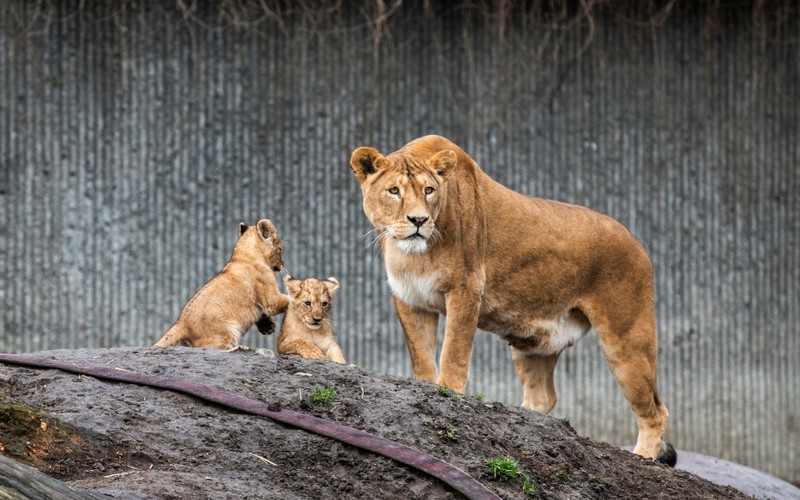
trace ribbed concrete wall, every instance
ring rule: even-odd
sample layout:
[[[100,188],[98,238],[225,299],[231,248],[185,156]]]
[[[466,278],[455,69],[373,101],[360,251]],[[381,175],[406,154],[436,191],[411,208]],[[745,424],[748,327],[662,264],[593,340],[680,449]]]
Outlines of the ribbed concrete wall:
[[[0,351],[21,352],[58,348],[146,345],[156,340],[176,318],[185,301],[226,262],[236,238],[238,222],[273,218],[283,237],[287,268],[297,276],[336,276],[342,283],[334,318],[341,346],[351,362],[379,371],[410,375],[410,364],[385,280],[379,251],[365,235],[371,229],[360,208],[360,192],[347,164],[352,149],[367,144],[388,152],[421,135],[437,132],[459,143],[492,177],[521,192],[585,205],[615,217],[628,226],[650,252],[655,265],[660,346],[660,389],[672,413],[668,438],[679,447],[739,462],[795,481],[799,480],[800,407],[800,249],[800,85],[799,15],[791,2],[762,16],[759,8],[672,11],[663,23],[646,23],[647,12],[549,13],[543,18],[515,12],[505,24],[494,8],[445,6],[429,10],[407,4],[381,13],[372,2],[335,10],[304,10],[294,1],[266,14],[257,8],[183,10],[166,2],[7,2],[0,9]],[[556,375],[560,399],[555,415],[568,418],[580,433],[617,444],[634,442],[634,419],[607,369],[593,335],[563,355]],[[469,391],[516,405],[521,398],[505,344],[483,332],[477,340]],[[274,340],[250,331],[246,344],[273,347]]]

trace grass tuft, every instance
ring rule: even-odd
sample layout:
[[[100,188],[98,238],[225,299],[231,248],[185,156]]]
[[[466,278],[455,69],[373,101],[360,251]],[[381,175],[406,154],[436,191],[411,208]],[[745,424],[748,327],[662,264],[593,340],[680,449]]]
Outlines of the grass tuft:
[[[519,466],[517,461],[508,456],[492,459],[485,457],[483,458],[495,479],[510,479],[518,477],[523,472]]]
[[[443,429],[438,431],[437,430],[437,434],[442,441],[449,442],[456,442],[461,438],[454,430],[450,429]]]
[[[523,476],[523,484],[522,489],[525,494],[530,497],[536,497],[540,494],[538,490],[533,482],[527,474]]]
[[[559,470],[554,473],[554,475],[560,482],[564,484],[568,484],[572,482],[573,481],[573,477],[567,471],[563,470]]]
[[[335,389],[332,387],[325,387],[317,385],[308,396],[311,401],[316,404],[321,405],[327,405],[332,402],[336,395]]]

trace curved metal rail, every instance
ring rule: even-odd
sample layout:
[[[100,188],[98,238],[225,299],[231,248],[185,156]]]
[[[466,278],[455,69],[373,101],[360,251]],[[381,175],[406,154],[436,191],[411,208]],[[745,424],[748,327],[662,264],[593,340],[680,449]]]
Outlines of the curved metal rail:
[[[498,499],[500,498],[467,473],[456,467],[419,450],[358,429],[310,415],[287,410],[271,411],[265,403],[188,380],[171,379],[155,375],[105,367],[73,364],[65,361],[38,356],[7,354],[0,354],[0,362],[34,368],[48,368],[110,380],[169,390],[192,396],[221,406],[264,417],[336,440],[389,458],[437,478],[470,499]]]

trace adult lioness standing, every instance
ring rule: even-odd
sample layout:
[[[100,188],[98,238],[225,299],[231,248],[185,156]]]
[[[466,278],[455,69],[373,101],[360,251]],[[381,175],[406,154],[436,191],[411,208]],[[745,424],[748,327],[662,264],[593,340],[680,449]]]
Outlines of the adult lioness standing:
[[[657,348],[652,264],[643,248],[623,226],[611,218],[582,207],[526,196],[512,191],[488,177],[460,147],[440,136],[426,136],[411,142],[385,157],[371,147],[360,147],[353,152],[350,165],[363,191],[363,210],[377,231],[396,310],[405,334],[415,376],[463,392],[466,384],[476,327],[495,333],[510,344],[513,361],[524,391],[522,406],[548,414],[557,402],[552,373],[560,354],[593,327],[613,374],[637,417],[638,437],[634,453],[674,464],[675,451],[662,441],[669,412],[657,394],[656,377]],[[438,376],[436,361],[438,315],[447,315]]]

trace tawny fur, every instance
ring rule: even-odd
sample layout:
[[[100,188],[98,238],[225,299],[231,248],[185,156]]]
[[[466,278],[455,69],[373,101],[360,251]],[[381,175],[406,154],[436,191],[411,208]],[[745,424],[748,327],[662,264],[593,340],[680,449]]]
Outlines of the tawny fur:
[[[290,298],[289,304],[281,326],[276,348],[280,354],[291,354],[312,359],[325,359],[344,364],[346,362],[341,350],[335,340],[332,326],[329,318],[332,305],[332,298],[339,288],[339,283],[334,277],[321,281],[313,278],[301,280],[286,276],[284,282]]]
[[[274,273],[282,269],[281,243],[274,225],[270,220],[262,219],[254,226],[240,225],[240,236],[230,260],[216,276],[202,287],[185,306],[178,320],[154,346],[161,347],[181,345],[229,350],[237,347],[241,338],[260,316],[259,329],[267,329],[266,323],[272,324],[269,316],[285,312],[288,305],[288,297],[280,292]]]
[[[425,136],[386,156],[367,146],[354,150],[350,165],[361,186],[365,213],[375,228],[400,323],[404,330],[415,376],[463,392],[467,382],[474,335],[477,327],[495,333],[509,343],[514,364],[524,390],[523,406],[546,413],[557,403],[552,373],[560,353],[593,327],[613,374],[636,415],[639,431],[635,452],[654,459],[665,446],[662,440],[669,413],[656,392],[656,337],[652,264],[643,248],[619,222],[586,208],[527,196],[512,191],[488,177],[461,148],[441,136]],[[438,368],[436,359],[438,315],[446,315],[445,333]]]

